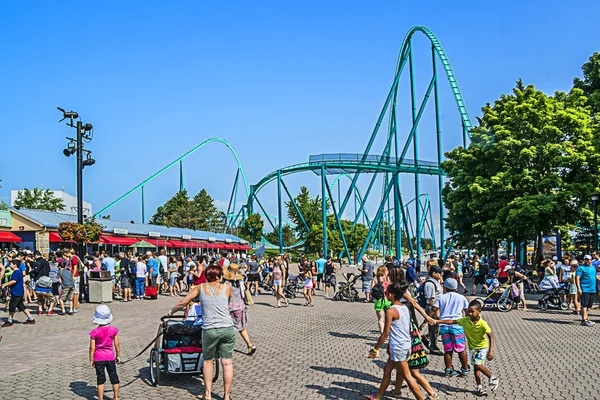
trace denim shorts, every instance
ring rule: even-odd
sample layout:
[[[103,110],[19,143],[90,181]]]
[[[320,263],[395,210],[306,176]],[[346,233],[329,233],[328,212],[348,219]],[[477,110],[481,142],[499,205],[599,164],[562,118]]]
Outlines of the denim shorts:
[[[408,348],[390,348],[390,359],[395,362],[399,362],[406,361],[410,358],[411,353],[411,349],[410,347]]]

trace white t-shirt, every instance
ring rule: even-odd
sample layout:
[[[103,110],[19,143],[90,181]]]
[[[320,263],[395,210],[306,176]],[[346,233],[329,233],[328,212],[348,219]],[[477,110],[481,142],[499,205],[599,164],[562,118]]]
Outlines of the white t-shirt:
[[[166,256],[167,255],[161,255],[158,257],[160,262],[159,268],[159,272],[163,271],[163,269],[166,271],[168,271],[168,260]]]
[[[440,309],[440,320],[450,319],[455,320],[459,318],[463,317],[463,310],[468,308],[468,302],[466,298],[462,295],[455,292],[449,292],[442,295],[442,296],[435,300],[434,306]]]
[[[144,263],[140,261],[138,261],[136,265],[136,278],[144,278],[146,274],[147,270],[147,265]]]

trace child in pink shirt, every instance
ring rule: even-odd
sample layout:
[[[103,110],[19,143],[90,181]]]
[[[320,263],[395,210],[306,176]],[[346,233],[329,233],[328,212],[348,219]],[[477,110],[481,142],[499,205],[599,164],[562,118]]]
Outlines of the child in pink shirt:
[[[94,319],[93,317],[92,321],[99,326],[90,332],[90,345],[89,350],[90,366],[96,370],[97,381],[98,399],[103,399],[104,387],[106,380],[105,370],[108,371],[110,381],[113,386],[114,396],[114,400],[118,400],[119,384],[119,380],[116,369],[116,362],[120,362],[120,346],[118,338],[118,328],[109,325],[113,318],[108,306],[102,304],[96,308]]]

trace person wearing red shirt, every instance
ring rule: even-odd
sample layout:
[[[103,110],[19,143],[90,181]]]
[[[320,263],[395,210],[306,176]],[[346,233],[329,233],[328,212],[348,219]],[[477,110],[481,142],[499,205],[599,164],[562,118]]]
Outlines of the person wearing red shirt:
[[[498,280],[500,284],[503,284],[507,282],[509,278],[508,273],[507,275],[507,270],[511,268],[509,263],[507,260],[506,256],[501,256],[501,261],[499,262],[498,269]]]

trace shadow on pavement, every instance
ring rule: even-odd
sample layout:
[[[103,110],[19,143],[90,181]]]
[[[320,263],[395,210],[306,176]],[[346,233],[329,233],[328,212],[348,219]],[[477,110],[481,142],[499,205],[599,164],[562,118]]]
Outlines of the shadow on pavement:
[[[579,321],[568,321],[558,320],[547,318],[522,318],[522,320],[527,321],[558,324],[563,325],[568,325],[577,324],[581,322]]]
[[[94,399],[97,395],[97,390],[96,386],[91,385],[86,382],[77,381],[70,383],[70,390],[76,395],[88,399]],[[112,391],[111,386],[108,381],[106,386],[105,384],[105,394]]]
[[[328,334],[334,337],[340,338],[351,339],[372,340],[375,338],[371,337],[360,335],[353,333],[346,333],[332,332],[328,332]]]
[[[168,386],[188,391],[193,397],[195,397],[204,392],[204,386],[201,379],[197,379],[202,375],[198,374],[172,374],[162,373],[157,386]],[[154,390],[154,388],[149,381],[150,375],[149,366],[146,366],[139,369],[139,377],[144,383],[148,385],[148,390]],[[148,398],[158,398],[158,394],[149,394]],[[218,396],[213,394],[213,399],[221,399]],[[215,388],[218,381],[217,383],[213,383],[213,388]]]
[[[324,399],[333,400],[347,400],[364,399],[361,393],[357,391],[343,388],[335,387],[326,387],[318,385],[306,385],[305,387],[314,391],[321,395]],[[375,393],[375,391],[370,391],[367,393]]]
[[[345,368],[333,367],[329,367],[311,366],[310,368],[317,371],[323,372],[327,374],[334,374],[346,376],[366,381],[375,382],[380,382],[380,377],[375,376],[356,370],[349,369]]]

